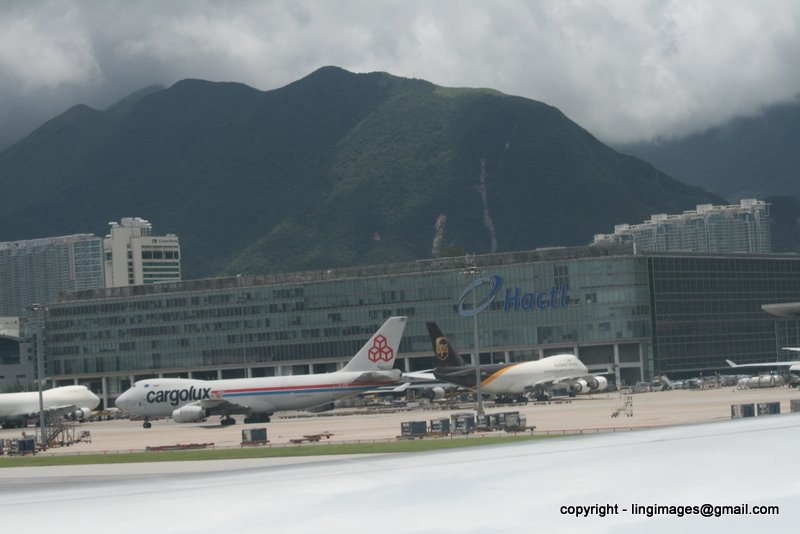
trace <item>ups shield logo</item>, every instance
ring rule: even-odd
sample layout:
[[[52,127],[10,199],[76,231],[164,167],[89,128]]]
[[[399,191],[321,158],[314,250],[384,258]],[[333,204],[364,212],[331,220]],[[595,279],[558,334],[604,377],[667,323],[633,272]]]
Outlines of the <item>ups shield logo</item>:
[[[437,359],[441,361],[446,361],[448,357],[449,353],[449,345],[448,341],[446,337],[437,337],[435,344],[435,351]]]

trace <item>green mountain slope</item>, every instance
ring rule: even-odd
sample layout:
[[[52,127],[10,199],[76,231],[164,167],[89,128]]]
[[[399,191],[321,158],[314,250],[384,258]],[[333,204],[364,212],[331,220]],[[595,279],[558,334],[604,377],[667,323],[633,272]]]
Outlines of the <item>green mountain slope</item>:
[[[684,138],[653,143],[641,143],[620,147],[620,150],[645,160],[682,181],[699,186],[731,199],[754,197],[761,198],[771,195],[787,195],[800,198],[800,114],[800,100],[793,102],[771,106],[757,116],[736,118],[727,123]]]
[[[399,78],[383,73],[356,74],[329,66],[283,88],[264,92],[239,84],[184,80],[167,89],[147,88],[104,112],[77,105],[0,154],[0,184],[6,192],[0,217],[0,241],[82,232],[104,233],[104,222],[137,215],[153,221],[157,233],[175,233],[181,238],[185,278],[235,273],[258,273],[430,258],[437,217],[447,216],[442,248],[481,253],[491,252],[492,241],[485,217],[485,207],[491,219],[498,252],[543,246],[587,244],[595,233],[612,231],[614,223],[639,222],[653,213],[677,212],[720,199],[698,188],[679,183],[637,159],[619,154],[601,143],[554,108],[541,103],[488,90],[441,88],[425,81]],[[478,187],[483,161],[486,207]]]

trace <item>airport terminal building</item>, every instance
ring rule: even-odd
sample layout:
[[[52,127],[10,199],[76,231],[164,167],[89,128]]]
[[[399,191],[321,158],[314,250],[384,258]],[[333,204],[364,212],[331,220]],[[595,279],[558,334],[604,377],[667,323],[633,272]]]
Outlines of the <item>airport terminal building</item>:
[[[763,303],[800,302],[800,255],[650,252],[636,253],[631,243],[610,243],[598,245],[476,256],[468,267],[464,257],[276,275],[246,276],[88,290],[68,294],[61,302],[50,304],[45,312],[48,375],[57,384],[86,383],[109,404],[136,379],[155,376],[188,376],[204,378],[282,375],[332,371],[342,366],[390,315],[409,316],[397,364],[410,371],[432,367],[432,353],[425,322],[435,320],[464,355],[473,349],[473,318],[466,316],[476,302],[481,361],[524,361],[562,352],[575,352],[591,371],[614,373],[622,385],[664,374],[675,378],[725,371],[725,358],[741,363],[775,360],[779,350],[774,318],[760,309]]]

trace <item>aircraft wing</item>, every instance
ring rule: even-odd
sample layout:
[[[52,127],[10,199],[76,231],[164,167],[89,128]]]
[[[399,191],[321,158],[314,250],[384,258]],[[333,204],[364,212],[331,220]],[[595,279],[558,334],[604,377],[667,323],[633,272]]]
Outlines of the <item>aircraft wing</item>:
[[[70,404],[68,405],[56,406],[52,406],[45,409],[46,414],[54,416],[62,415],[66,415],[74,411],[80,407],[74,404]]]
[[[583,375],[576,376],[562,376],[554,378],[548,378],[540,380],[530,385],[525,389],[534,389],[552,387],[555,385],[564,383],[566,385],[573,381],[582,378],[586,377]]]
[[[398,393],[402,393],[406,391],[411,385],[408,381],[395,386],[384,386],[374,389],[366,391],[365,394],[375,394]]]
[[[376,385],[385,384],[396,383],[401,379],[401,374],[399,370],[390,370],[388,371],[366,371],[362,373],[353,381],[353,384],[365,384],[376,383]]]
[[[382,372],[365,372],[353,383],[376,382],[383,383],[386,385],[379,385],[374,389],[369,390],[363,393],[370,394],[401,393],[405,391],[414,383],[420,381],[425,382],[428,380],[423,380],[415,377],[411,377],[407,374],[402,374],[397,371],[392,371],[390,375],[386,370]],[[431,380],[436,380],[431,373]]]
[[[800,361],[769,362],[758,363],[742,364],[736,364],[730,360],[726,360],[726,362],[730,367],[735,368],[758,368],[783,367],[787,367],[791,368],[794,366],[800,367]]]
[[[420,382],[439,381],[435,376],[432,369],[428,370],[403,373],[401,379],[410,382]]]
[[[599,377],[605,377],[608,373],[596,373],[592,374],[585,374],[561,376],[543,379],[526,386],[525,391],[547,391],[555,389],[572,389],[579,380],[586,383],[576,391],[580,392],[584,392],[584,387],[588,386],[588,392],[594,391],[593,387],[589,385]],[[604,385],[598,390],[604,390],[606,386]]]
[[[555,379],[551,378],[543,379],[535,382],[527,386],[525,389],[534,389],[543,388],[551,386],[555,383]]]
[[[66,405],[46,407],[44,411],[47,417],[54,417],[65,416],[83,407],[73,404],[68,404]],[[39,417],[39,409],[28,413],[13,413],[9,414],[9,417],[18,418],[22,417],[29,418]]]
[[[452,383],[437,380],[435,378],[430,381],[412,382],[403,382],[395,386],[386,386],[367,391],[365,394],[376,394],[399,393],[403,393],[410,389],[412,390],[427,389],[434,387],[450,387]]]

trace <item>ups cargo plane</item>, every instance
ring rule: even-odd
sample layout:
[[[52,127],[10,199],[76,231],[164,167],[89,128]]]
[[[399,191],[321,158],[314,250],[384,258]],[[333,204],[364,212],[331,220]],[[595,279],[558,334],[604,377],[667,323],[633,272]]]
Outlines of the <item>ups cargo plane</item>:
[[[129,414],[144,417],[144,428],[151,428],[149,418],[171,416],[175,422],[184,423],[201,421],[210,415],[221,415],[221,425],[235,424],[232,414],[245,414],[244,423],[269,422],[271,415],[277,411],[294,410],[322,411],[332,408],[334,401],[378,387],[396,383],[402,374],[393,368],[407,317],[391,317],[383,325],[347,364],[344,368],[336,372],[304,375],[214,380],[210,381],[178,378],[159,378],[139,381],[117,398],[116,405]]]
[[[530,395],[541,401],[550,398],[554,390],[566,390],[570,396],[606,390],[610,384],[605,376],[590,373],[584,364],[574,354],[559,354],[536,360],[517,363],[505,363],[484,365],[480,365],[481,389],[483,393],[495,395],[502,398],[524,400]],[[469,388],[475,388],[476,380],[475,367],[464,362],[435,323],[426,323],[434,351],[436,368],[432,370],[433,376],[438,380]],[[414,378],[414,372],[405,375]]]

